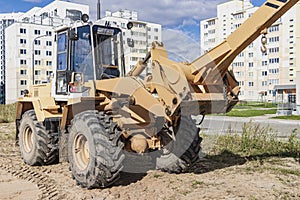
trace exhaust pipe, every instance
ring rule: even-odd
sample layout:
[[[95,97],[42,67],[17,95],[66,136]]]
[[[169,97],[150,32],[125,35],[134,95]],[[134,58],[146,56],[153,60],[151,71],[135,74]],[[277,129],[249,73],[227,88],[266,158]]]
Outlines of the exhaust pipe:
[[[101,18],[101,5],[100,0],[98,0],[97,7],[97,20],[100,20]]]

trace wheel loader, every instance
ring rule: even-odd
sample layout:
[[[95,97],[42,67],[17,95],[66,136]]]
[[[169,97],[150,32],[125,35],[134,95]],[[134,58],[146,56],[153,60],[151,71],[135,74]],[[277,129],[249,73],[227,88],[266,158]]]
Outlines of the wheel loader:
[[[31,86],[30,91],[25,91],[25,96],[18,99],[16,118],[16,139],[19,145],[23,161],[29,165],[46,165],[64,161],[68,161],[74,178],[79,185],[88,188],[106,187],[114,183],[119,177],[121,171],[140,172],[137,166],[141,165],[143,170],[152,169],[158,169],[172,173],[178,173],[185,172],[198,158],[201,140],[198,129],[192,115],[203,115],[229,112],[238,101],[239,87],[230,66],[236,56],[261,35],[264,49],[266,30],[270,26],[295,4],[298,0],[268,0],[244,23],[220,44],[191,63],[175,62],[169,59],[167,52],[162,42],[154,42],[152,46],[144,59],[138,62],[132,70],[126,73],[125,68],[122,32],[119,28],[92,23],[83,14],[83,21],[72,25],[57,28],[55,41],[57,46],[56,63],[54,74],[50,79],[49,83]],[[149,65],[152,71],[144,77],[140,76]],[[128,23],[128,28],[132,28],[132,24]]]

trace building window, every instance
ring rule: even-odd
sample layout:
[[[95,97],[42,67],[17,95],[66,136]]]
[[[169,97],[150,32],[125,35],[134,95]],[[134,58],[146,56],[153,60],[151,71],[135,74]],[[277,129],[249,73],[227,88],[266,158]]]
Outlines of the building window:
[[[254,73],[253,72],[249,72],[248,75],[249,77],[253,77],[254,75]]]
[[[262,61],[262,66],[267,66],[268,65],[268,61]]]
[[[268,72],[266,71],[262,71],[262,76],[267,76]]]
[[[279,58],[272,58],[268,60],[270,61],[269,62],[270,64],[279,63]]]
[[[46,76],[50,76],[53,72],[51,71],[46,71]]]
[[[23,59],[20,60],[20,65],[26,65],[27,63],[27,61]]]
[[[244,18],[244,13],[237,13],[239,14],[235,14],[234,17],[236,19],[240,19]]]
[[[26,39],[20,39],[20,44],[26,44]]]
[[[39,30],[34,30],[34,34],[36,35],[40,35],[41,33],[41,31]]]
[[[52,66],[52,61],[46,61],[46,66]]]
[[[278,85],[279,83],[279,79],[270,79],[269,82],[270,85]]]
[[[275,53],[279,52],[279,47],[275,47],[273,48],[269,48],[269,53]]]
[[[39,50],[35,50],[35,55],[41,55],[41,51]]]
[[[52,51],[46,51],[46,56],[52,56]]]
[[[158,40],[158,36],[156,36],[155,35],[154,40]]]
[[[275,26],[271,26],[269,29],[269,32],[275,32],[279,31],[279,25],[273,25]]]
[[[52,41],[46,41],[46,46],[52,46]]]
[[[35,60],[35,65],[40,66],[41,64],[41,60]]]
[[[273,37],[269,38],[269,41],[270,43],[279,42],[279,36],[275,37]]]
[[[46,31],[46,35],[48,36],[52,36],[52,32],[50,31]]]
[[[253,67],[254,66],[253,62],[250,62],[249,65],[249,67]]]
[[[27,85],[27,80],[20,80],[20,85],[25,86],[23,85]]]
[[[20,54],[21,54],[25,55],[26,53],[26,49],[20,49]]]
[[[26,75],[27,74],[27,70],[22,69],[21,71],[20,69],[20,75]]]
[[[78,10],[71,9],[67,9],[66,12],[66,18],[68,18],[74,21],[80,20],[82,15],[82,12]]]
[[[41,71],[39,70],[35,70],[35,75],[37,76],[41,75]]]
[[[279,68],[275,68],[277,69],[269,69],[269,73],[272,74],[279,74]]]
[[[244,86],[244,81],[239,81],[238,84],[240,86]]]
[[[41,84],[41,81],[39,80],[35,80],[35,84]]]
[[[215,20],[211,20],[209,21],[208,22],[208,26],[215,25]]]
[[[41,45],[41,41],[40,40],[36,40],[34,41],[35,45]]]
[[[26,29],[24,28],[20,28],[20,33],[22,34],[26,34]]]
[[[251,87],[253,87],[254,86],[254,82],[248,82],[248,86]]]
[[[266,81],[262,81],[262,86],[268,86],[268,82]]]

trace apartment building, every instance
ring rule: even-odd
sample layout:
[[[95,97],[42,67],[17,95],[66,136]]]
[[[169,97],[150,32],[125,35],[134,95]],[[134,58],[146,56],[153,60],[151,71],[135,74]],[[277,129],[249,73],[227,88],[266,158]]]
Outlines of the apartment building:
[[[124,10],[119,11],[115,12],[106,11],[105,17],[101,19],[101,22],[105,24],[109,24],[112,26],[116,26],[122,29],[123,32],[124,48],[126,72],[130,71],[131,68],[136,65],[137,62],[144,59],[153,41],[162,41],[162,25],[148,22],[138,21],[138,13],[134,11]],[[127,22],[132,22],[134,26],[131,30],[127,29]],[[134,45],[132,48],[129,44],[133,41]],[[149,68],[144,73],[151,69]]]
[[[24,13],[12,13],[8,14],[0,14],[0,104],[5,104],[5,29],[9,26],[15,22],[15,20],[19,18],[19,16],[23,14]]]
[[[61,25],[68,24],[81,19],[82,14],[89,13],[89,6],[57,0],[42,8],[33,8],[27,12],[20,15],[9,26],[5,28],[5,36],[2,41],[5,45],[5,56],[3,57],[5,65],[4,77],[5,89],[5,103],[8,104],[16,102],[17,98],[22,96],[25,89],[29,89],[32,84],[39,84],[47,81],[47,79],[52,72],[52,66],[55,66],[56,61],[55,59],[54,32],[54,28]]]
[[[290,88],[295,87],[296,81],[296,73],[297,69],[296,62],[296,32],[297,22],[296,13],[300,11],[300,6],[297,4],[271,26],[268,30],[267,38],[268,40],[267,47],[268,49],[266,53],[261,53],[261,38],[259,38],[252,43],[242,52],[236,58],[231,65],[241,89],[240,100],[250,100],[255,101],[259,100],[268,101],[279,101],[288,98],[282,96],[281,90],[284,90],[284,87]],[[250,0],[232,0],[218,5],[217,10],[217,16],[213,18],[207,19],[200,22],[200,29],[201,53],[203,54],[219,44],[257,10],[259,7],[254,7]],[[241,40],[243,39],[241,35]]]

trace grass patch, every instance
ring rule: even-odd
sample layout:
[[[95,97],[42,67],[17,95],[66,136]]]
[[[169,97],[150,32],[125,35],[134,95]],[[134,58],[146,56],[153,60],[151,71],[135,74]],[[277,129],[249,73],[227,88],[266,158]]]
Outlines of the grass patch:
[[[291,116],[279,116],[273,117],[271,118],[276,119],[291,120],[300,120],[300,116],[298,115],[293,115]]]
[[[293,175],[300,176],[300,171],[291,169],[274,168],[265,168],[268,170],[274,171],[281,174],[286,175]]]
[[[245,109],[260,108],[277,108],[277,105],[273,103],[265,102],[248,102],[240,101],[235,107],[235,108],[240,109]]]
[[[192,187],[194,188],[200,185],[203,185],[205,183],[202,181],[196,181],[196,180],[192,182]]]
[[[7,123],[15,121],[16,109],[16,104],[9,104],[7,105],[0,105],[0,123]]]
[[[276,114],[277,110],[276,109],[264,110],[242,110],[235,109],[231,110],[228,114],[227,112],[226,116],[241,117],[247,117],[262,116],[268,114]]]
[[[153,177],[155,178],[159,178],[163,176],[164,175],[158,174],[154,174]]]
[[[223,152],[230,152],[243,156],[262,156],[266,155],[279,156],[287,156],[291,157],[300,158],[300,134],[296,130],[287,138],[283,139],[279,139],[276,132],[273,132],[270,128],[262,127],[259,125],[255,125],[251,123],[243,124],[242,132],[241,134],[235,133],[231,133],[224,135],[219,136],[212,152],[216,155],[220,154]]]

